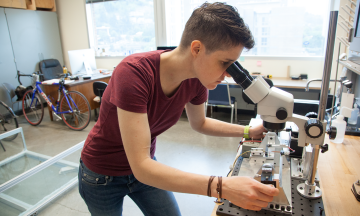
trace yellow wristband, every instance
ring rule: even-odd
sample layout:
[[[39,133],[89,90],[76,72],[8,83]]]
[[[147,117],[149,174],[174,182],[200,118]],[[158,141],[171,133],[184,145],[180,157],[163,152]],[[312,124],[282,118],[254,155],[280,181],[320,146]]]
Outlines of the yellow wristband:
[[[250,126],[248,124],[246,127],[245,125],[244,132],[244,136],[242,136],[246,139],[249,139],[250,138],[249,135],[249,130]]]

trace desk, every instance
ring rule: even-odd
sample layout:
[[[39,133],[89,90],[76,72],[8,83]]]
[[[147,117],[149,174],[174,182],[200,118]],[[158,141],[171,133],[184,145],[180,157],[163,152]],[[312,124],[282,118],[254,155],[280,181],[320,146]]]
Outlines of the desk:
[[[350,189],[353,183],[360,178],[360,136],[345,136],[343,144],[336,144],[331,142],[330,143],[326,135],[325,143],[329,143],[329,149],[325,154],[320,154],[318,164],[318,171],[320,178],[320,186],[323,193],[322,197],[325,209],[325,214],[328,216],[352,216],[359,215],[360,209],[360,204],[352,193]],[[212,216],[216,216],[217,206],[215,206],[211,215]]]
[[[293,80],[289,78],[284,78],[278,77],[280,78],[272,78],[271,80],[276,88],[289,88],[300,89],[305,91],[306,83],[307,85],[308,80]],[[317,82],[311,82],[309,88],[310,89],[317,90],[321,90],[321,81]],[[233,79],[232,77],[225,77],[225,80],[228,81],[229,85],[238,85]]]
[[[91,110],[98,108],[99,108],[99,103],[93,101],[93,100],[96,96],[93,92],[93,83],[96,81],[102,81],[108,83],[110,79],[112,74],[104,75],[100,74],[93,77],[92,78],[92,79],[80,81],[78,80],[74,82],[65,85],[65,86],[68,91],[77,91],[81,93],[85,96],[89,103],[91,108]],[[44,91],[47,96],[52,96],[49,98],[56,100],[58,95],[57,90],[58,92],[58,86],[54,85],[42,85]],[[48,106],[51,121],[53,121],[52,109]],[[54,104],[55,104],[54,101],[50,101]]]

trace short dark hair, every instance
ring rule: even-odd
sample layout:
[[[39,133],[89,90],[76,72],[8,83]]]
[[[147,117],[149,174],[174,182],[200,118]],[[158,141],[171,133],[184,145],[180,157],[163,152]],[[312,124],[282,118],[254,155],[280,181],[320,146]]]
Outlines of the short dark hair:
[[[216,2],[211,4],[206,2],[198,8],[194,10],[191,16],[187,22],[183,33],[179,47],[182,49],[186,48],[190,45],[192,41],[197,40],[201,41],[209,52],[219,50],[223,50],[231,46],[235,46],[242,45],[249,50],[254,47],[255,44],[253,36],[249,28],[240,16],[236,8],[225,3]]]

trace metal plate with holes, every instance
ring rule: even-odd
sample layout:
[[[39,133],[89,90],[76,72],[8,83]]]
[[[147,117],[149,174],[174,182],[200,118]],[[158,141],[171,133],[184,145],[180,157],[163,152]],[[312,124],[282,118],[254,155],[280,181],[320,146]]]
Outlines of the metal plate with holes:
[[[297,216],[308,216],[312,215],[321,216],[325,216],[324,206],[323,205],[322,198],[310,200],[303,197],[298,194],[296,187],[299,184],[304,182],[296,179],[291,179],[292,205],[292,215]],[[217,215],[222,216],[260,216],[264,215],[269,216],[289,216],[289,214],[282,213],[278,213],[273,211],[268,210],[254,211],[247,210],[234,205],[227,200],[224,199],[224,204],[219,206],[216,212]]]
[[[234,169],[232,173],[232,176],[238,176],[242,162],[244,158],[240,156],[239,158],[238,156],[238,158],[235,165]]]

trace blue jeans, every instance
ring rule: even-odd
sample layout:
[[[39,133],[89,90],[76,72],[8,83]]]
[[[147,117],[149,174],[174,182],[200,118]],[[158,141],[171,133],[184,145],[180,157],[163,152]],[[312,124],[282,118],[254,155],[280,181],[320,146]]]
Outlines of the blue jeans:
[[[150,186],[144,184],[138,181],[133,175],[121,176],[107,176],[95,173],[86,167],[80,159],[79,174],[78,172],[79,186],[79,193],[87,205],[92,216],[122,216],[123,203],[124,197],[127,195],[137,204],[145,216],[180,216],[181,214],[173,193]]]

